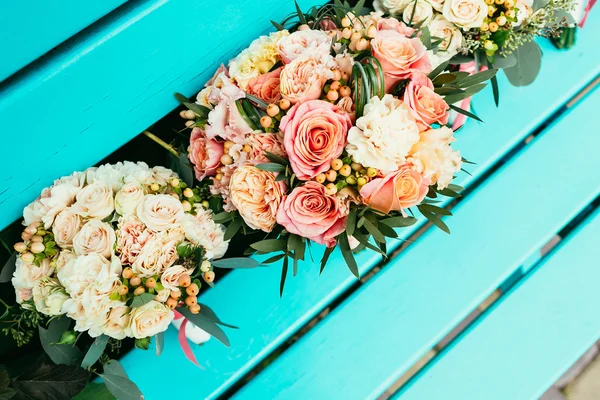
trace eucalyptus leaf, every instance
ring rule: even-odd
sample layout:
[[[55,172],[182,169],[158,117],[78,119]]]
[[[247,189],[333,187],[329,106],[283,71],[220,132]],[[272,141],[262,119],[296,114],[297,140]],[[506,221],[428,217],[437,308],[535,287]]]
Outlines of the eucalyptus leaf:
[[[81,368],[87,369],[93,366],[96,362],[103,354],[108,342],[109,338],[107,335],[99,335],[94,341],[88,350],[81,364]]]
[[[233,238],[237,232],[238,232],[242,225],[242,219],[238,218],[236,218],[231,221],[231,222],[227,227],[224,234],[224,240],[227,241]]]
[[[191,322],[203,330],[228,347],[231,345],[224,331],[213,321],[201,313],[197,314],[192,314],[187,307],[180,307],[176,310],[179,312],[186,318]]]
[[[436,77],[441,73],[448,67],[449,63],[448,61],[445,62],[437,66],[428,76],[430,79],[434,79]]]
[[[262,264],[268,264],[273,263],[280,260],[282,258],[286,256],[286,255],[282,253],[269,258],[262,262]]]
[[[273,153],[267,151],[266,153],[265,151],[265,156],[272,162],[284,165],[289,165],[289,161]]]
[[[287,244],[287,249],[289,252],[294,251],[302,245],[303,245],[302,237],[298,235],[292,234],[291,233],[288,237]]]
[[[78,395],[73,398],[73,400],[91,400],[89,399],[98,400],[114,400],[116,399],[110,392],[104,383],[100,383],[90,382],[85,387]]]
[[[285,166],[277,163],[264,163],[260,164],[257,164],[256,167],[257,169],[266,171],[275,172],[283,172],[287,169],[286,168]]]
[[[144,293],[139,295],[134,296],[130,306],[133,308],[137,308],[142,306],[146,304],[155,299],[156,295],[154,294],[148,293]]]
[[[117,375],[108,374],[104,373],[106,374],[101,374],[106,386],[113,396],[120,400],[140,400],[144,399],[144,397],[139,389],[136,384],[129,379],[129,378]]]
[[[379,222],[387,225],[391,227],[407,227],[412,225],[416,223],[417,219],[413,217],[390,217],[380,220]]]
[[[373,237],[377,242],[385,242],[385,237],[372,222],[367,219],[364,220],[364,225],[367,230]]]
[[[421,211],[422,214],[432,223],[440,229],[445,232],[449,234],[450,234],[450,231],[447,225],[436,215],[430,212],[426,211]]]
[[[379,253],[385,257],[386,255],[381,249],[375,246],[369,242],[368,237],[365,236],[361,234],[357,231],[353,237],[357,240],[364,246],[378,253]]]
[[[352,251],[349,245],[348,238],[347,234],[344,232],[338,236],[338,241],[342,255],[347,265],[351,272],[356,278],[361,278],[359,273],[357,264],[352,253]]]
[[[335,245],[334,247],[329,247],[325,249],[323,256],[320,263],[320,274],[322,273],[328,261],[330,256],[334,250],[335,249]]]
[[[515,53],[514,52],[504,56],[502,56],[498,54],[495,55],[495,58],[493,63],[493,67],[497,69],[502,69],[511,67],[517,64],[517,57]]]
[[[470,112],[452,104],[449,104],[450,109],[454,110],[456,112],[464,115],[470,118],[474,119],[478,121],[483,122],[478,116]]]
[[[13,387],[18,391],[19,399],[59,400],[71,399],[84,389],[90,377],[90,372],[76,366],[58,365],[42,364],[37,369],[23,374],[13,381]]]
[[[458,82],[458,86],[462,88],[467,88],[472,86],[478,84],[485,82],[489,80],[496,75],[498,69],[489,69],[466,77]]]
[[[13,275],[16,268],[16,260],[17,254],[18,253],[14,252],[7,261],[2,269],[0,273],[0,283],[5,283],[11,281]]]
[[[41,345],[52,361],[56,364],[75,365],[79,365],[83,356],[82,352],[76,347],[70,344],[52,344],[59,341],[63,332],[68,330],[71,322],[71,320],[65,316],[51,320],[47,329],[40,325],[38,326]]]
[[[199,313],[203,315],[207,318],[219,325],[225,326],[230,328],[233,329],[239,329],[238,327],[230,324],[228,324],[220,320],[220,319],[212,309],[208,306],[204,304],[200,303],[201,308]]]
[[[289,258],[286,256],[283,261],[281,277],[280,282],[280,297],[282,297],[286,279],[287,277],[288,266],[289,262]]]
[[[249,257],[233,257],[231,258],[223,259],[212,261],[211,260],[211,264],[215,267],[223,268],[228,269],[246,269],[258,267],[261,264],[256,260]]]
[[[353,235],[354,231],[356,227],[357,210],[356,208],[352,208],[349,213],[348,216],[346,224],[346,232],[349,236]]]
[[[537,76],[541,67],[542,52],[539,46],[534,40],[523,44],[514,51],[517,58],[517,63],[512,67],[504,69],[504,71],[511,84],[515,86],[525,86],[531,84]]]
[[[254,249],[258,251],[266,253],[285,250],[288,242],[284,239],[266,239],[249,245]]]
[[[162,354],[164,347],[164,332],[160,332],[155,335],[155,346],[156,356],[160,356]]]
[[[124,377],[128,377],[124,369],[120,363],[116,360],[112,359],[106,362],[103,367],[105,373]]]
[[[451,216],[453,214],[449,210],[429,204],[423,204],[418,206],[419,211],[423,212],[424,211],[430,212],[439,215]]]

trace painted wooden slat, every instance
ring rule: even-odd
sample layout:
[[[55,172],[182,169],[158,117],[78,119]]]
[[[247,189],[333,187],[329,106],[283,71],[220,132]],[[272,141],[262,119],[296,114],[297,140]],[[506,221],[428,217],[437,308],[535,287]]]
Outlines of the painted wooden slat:
[[[198,397],[212,398],[229,387],[282,343],[357,280],[349,273],[339,253],[335,251],[329,265],[320,277],[318,264],[307,262],[302,265],[297,276],[288,278],[283,298],[279,300],[278,287],[281,265],[277,264],[257,270],[234,271],[218,282],[215,287],[202,296],[201,301],[213,306],[222,318],[242,327],[239,331],[227,331],[233,347],[226,349],[214,340],[194,348],[196,357],[207,369],[182,368],[176,372],[179,379],[193,380],[201,379],[203,383],[197,390]],[[600,66],[590,50],[596,47],[594,36],[600,34],[600,27],[595,27],[591,27],[580,35],[578,47],[570,52],[557,52],[547,43],[541,43],[545,54],[544,65],[539,81],[529,88],[513,88],[501,77],[500,82],[502,97],[500,108],[496,111],[490,91],[480,94],[475,102],[476,110],[487,124],[480,124],[471,121],[459,134],[458,144],[464,156],[478,163],[467,167],[474,177],[462,175],[459,183],[467,186],[486,171],[495,162],[580,89],[600,71]],[[159,360],[149,352],[135,351],[126,356],[122,361],[129,373],[142,386],[156,390],[141,365],[157,368],[165,363],[180,365],[186,361],[176,341],[176,332],[170,329],[166,334],[165,351]],[[358,257],[359,267],[364,274],[381,259],[370,252],[361,252]],[[560,77],[576,62],[578,66],[578,73]],[[168,388],[168,393],[184,393],[182,388]],[[319,251],[313,247],[314,259],[319,260]],[[402,237],[407,237],[413,230],[402,230]],[[447,222],[454,231],[456,218]],[[166,387],[161,394],[168,395]]]
[[[268,20],[279,20],[295,8],[292,1],[263,0],[258,8],[255,0],[239,0],[224,2],[217,0],[140,0],[119,10],[119,18],[108,18],[91,27],[91,31],[62,51],[44,59],[44,63],[13,80],[0,84],[0,135],[3,145],[0,151],[0,230],[22,214],[22,208],[36,197],[42,189],[58,177],[93,165],[162,117],[177,105],[173,95],[176,90],[189,96],[198,91],[212,75],[219,65],[235,55],[253,39],[273,28]],[[299,4],[306,9],[319,1],[299,0]]]
[[[597,311],[600,300],[600,292],[597,287],[600,277],[597,254],[597,246],[600,235],[600,211],[571,236],[568,240],[527,278],[490,311],[484,319],[471,328],[433,364],[425,369],[414,382],[393,398],[404,400],[430,400],[439,399],[454,400],[475,399],[498,400],[534,400],[539,398],[576,360],[600,338],[600,322]]]
[[[234,399],[293,399],[297,398],[358,399],[375,399],[380,395],[517,269],[530,255],[541,247],[600,193],[600,182],[597,178],[600,159],[582,150],[600,147],[600,136],[589,134],[589,118],[600,106],[600,90],[596,90],[551,129],[533,142],[513,161],[504,166],[454,209],[453,234],[449,236],[439,230],[430,230],[413,245],[390,262],[386,268],[370,280],[238,392]]]
[[[26,1],[6,1],[0,2],[0,61],[0,82],[99,19],[124,3],[126,0],[83,1],[79,0],[30,0]]]

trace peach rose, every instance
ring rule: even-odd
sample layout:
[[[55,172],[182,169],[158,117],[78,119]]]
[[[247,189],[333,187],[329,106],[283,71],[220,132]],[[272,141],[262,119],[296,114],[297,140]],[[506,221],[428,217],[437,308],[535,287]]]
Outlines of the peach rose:
[[[344,112],[350,117],[351,121],[355,121],[355,110],[354,103],[351,97],[347,96],[341,98],[337,104],[340,110]]]
[[[137,217],[142,222],[150,229],[157,232],[163,231],[177,227],[183,217],[184,213],[182,204],[179,199],[169,195],[163,194],[146,195],[143,200],[137,207]]]
[[[409,27],[404,23],[395,18],[383,18],[377,21],[377,31],[381,31],[388,30],[395,31],[403,35],[408,37],[413,36],[415,32],[414,28]],[[411,2],[406,2],[405,7]]]
[[[260,170],[250,163],[247,163],[237,168],[231,177],[230,184],[230,197],[232,202],[244,220],[251,228],[271,232],[276,223],[277,212],[283,197],[287,188],[283,181],[275,182],[276,175],[272,172]]]
[[[116,242],[116,249],[119,254],[119,257],[122,263],[131,265],[136,260],[140,253],[142,248],[150,238],[151,239],[155,234],[147,228],[137,217],[131,215],[119,218],[119,226],[116,232],[117,241]]]
[[[285,66],[282,71],[280,77],[280,91],[282,96],[293,104],[310,100],[317,99],[321,96],[322,89],[326,81],[333,78],[333,71],[321,60],[324,58],[335,65],[335,62],[331,56],[317,58],[308,56],[304,56],[296,59]]]
[[[222,166],[222,172],[223,176],[222,176],[221,180],[217,180],[213,177],[212,179],[213,183],[210,187],[211,194],[222,197],[224,203],[223,204],[224,211],[230,212],[235,210],[235,208],[231,202],[229,194],[229,184],[231,176],[237,167],[237,165],[233,164],[232,165]]]
[[[73,243],[73,239],[80,229],[82,224],[82,220],[80,216],[72,211],[70,207],[66,208],[57,215],[52,226],[52,231],[54,235],[55,242],[62,248],[71,248]]]
[[[364,204],[368,205],[372,208],[387,214],[391,211],[401,211],[404,216],[404,210],[421,203],[427,193],[430,180],[425,178],[417,172],[409,165],[403,165],[399,170],[392,172],[381,178],[374,179],[362,187],[360,191]]]
[[[304,185],[296,187],[289,195],[285,196],[277,215],[277,222],[284,227],[291,233],[299,235],[329,247],[335,246],[337,235],[344,231],[348,213],[348,207],[344,207],[341,200],[334,195],[326,195],[324,186],[314,181],[308,181]]]
[[[165,289],[169,289],[174,291],[179,288],[178,280],[182,275],[186,274],[191,275],[194,270],[193,268],[188,270],[187,268],[181,265],[174,265],[169,267],[165,270],[161,276],[161,282]]]
[[[435,123],[445,125],[448,121],[448,105],[440,95],[434,92],[434,86],[430,79],[425,74],[419,73],[415,73],[411,76],[411,80],[405,89],[403,100],[410,110],[415,119],[428,127]]]
[[[223,143],[213,139],[208,139],[204,131],[197,127],[192,130],[190,141],[190,145],[188,149],[189,153],[188,156],[194,167],[195,174],[197,179],[201,180],[208,176],[214,176],[220,164],[220,159],[223,154]]]
[[[111,225],[100,220],[93,219],[85,223],[79,232],[74,237],[72,243],[74,251],[76,255],[85,255],[94,253],[102,255],[107,259],[111,259],[116,238],[115,232]]]
[[[281,99],[280,86],[280,76],[283,66],[272,71],[254,78],[249,81],[247,89],[248,94],[255,96],[268,103],[275,103]]]
[[[277,44],[277,50],[283,62],[287,64],[300,57],[307,55],[313,56],[317,58],[329,55],[332,39],[326,33],[320,30],[308,30],[300,30],[293,33],[288,36],[281,38]]]
[[[410,38],[396,30],[386,29],[378,31],[376,37],[371,41],[372,53],[380,62],[385,74],[385,82],[386,90],[389,90],[397,81],[407,78],[414,72],[421,72],[428,74],[431,70],[431,64],[428,58],[426,48],[418,37]]]
[[[291,108],[281,121],[280,128],[284,135],[284,146],[289,158],[291,167],[298,178],[302,180],[308,180],[329,169],[331,161],[341,155],[346,141],[348,131],[351,127],[352,123],[349,116],[337,107],[325,101],[315,100],[299,104]]]
[[[252,148],[248,154],[248,159],[263,162],[270,162],[264,153],[269,152],[283,158],[287,158],[283,144],[283,136],[281,132],[275,133],[264,133],[254,133],[246,136],[246,143]]]

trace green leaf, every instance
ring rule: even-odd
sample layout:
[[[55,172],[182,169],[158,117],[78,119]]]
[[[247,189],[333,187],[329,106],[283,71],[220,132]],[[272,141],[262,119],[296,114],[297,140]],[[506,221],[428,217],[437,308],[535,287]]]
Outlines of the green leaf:
[[[456,64],[461,64],[470,63],[474,60],[473,56],[461,55],[463,54],[458,54],[454,56],[449,60],[449,64],[455,65]]]
[[[288,235],[287,246],[288,253],[294,251],[302,245],[304,244],[301,236],[293,234]]]
[[[198,115],[200,118],[205,119],[207,118],[209,113],[211,110],[208,108],[200,105],[192,101],[186,97],[179,93],[175,93],[175,97],[179,102]]]
[[[378,253],[379,253],[385,257],[386,255],[381,249],[375,246],[369,242],[368,238],[357,231],[353,237],[366,247]]]
[[[294,0],[294,2],[299,20],[301,24],[307,24],[306,18],[305,17],[298,4],[296,0]]]
[[[325,249],[323,256],[320,263],[320,274],[322,273],[325,267],[332,252],[334,251],[335,247],[334,245],[333,247],[329,247]]]
[[[133,297],[133,299],[131,303],[131,307],[133,308],[137,308],[142,306],[146,304],[155,299],[156,295],[154,294],[148,293],[144,293]]]
[[[287,276],[289,258],[285,256],[282,267],[282,272],[280,282],[280,297],[282,297],[286,278]]]
[[[103,379],[107,388],[113,396],[120,400],[139,400],[144,399],[144,397],[139,389],[136,384],[131,381],[128,377],[119,376],[105,373],[100,375]]]
[[[95,400],[117,400],[110,392],[104,383],[96,383],[90,382],[85,386],[84,390],[75,396],[73,400],[88,400],[92,399]]]
[[[51,344],[59,341],[63,333],[68,330],[71,323],[71,320],[65,316],[51,320],[47,329],[40,325],[38,326],[41,345],[52,361],[56,364],[75,365],[79,365],[83,356],[80,350],[76,347],[70,344]]]
[[[170,157],[170,166],[189,187],[193,187],[194,174],[194,170],[186,154],[180,154],[178,158],[173,153],[168,153]]]
[[[270,20],[270,21],[275,28],[280,31],[280,30],[284,30],[285,28],[284,26],[272,20]]]
[[[391,218],[386,218],[379,221],[379,222],[387,225],[394,228],[395,227],[407,227],[412,225],[416,223],[417,219],[413,217],[389,217]]]
[[[228,225],[224,234],[224,240],[227,241],[233,238],[236,233],[238,232],[242,225],[242,219],[238,218],[236,218]]]
[[[277,261],[286,256],[286,255],[282,253],[269,258],[261,263],[264,264],[268,264],[273,263]]]
[[[260,263],[254,259],[249,257],[233,257],[231,258],[223,259],[212,261],[211,264],[215,267],[230,269],[246,269],[258,267]]]
[[[489,80],[496,75],[498,69],[489,69],[484,71],[471,75],[463,79],[458,82],[458,86],[462,88],[467,88],[472,86],[478,84],[485,82]]]
[[[470,112],[452,104],[449,104],[450,109],[451,109],[457,112],[466,116],[474,119],[478,121],[483,122],[478,116]]]
[[[433,80],[435,78],[448,67],[449,63],[449,61],[447,61],[441,64],[432,71],[428,76],[429,78]]]
[[[256,167],[257,169],[266,171],[275,172],[285,172],[286,168],[285,166],[277,163],[264,163],[260,164],[257,164]]]
[[[233,212],[227,212],[223,211],[215,215],[213,215],[213,221],[217,223],[223,223],[231,220],[235,217]]]
[[[508,68],[514,66],[517,62],[517,58],[515,53],[511,53],[503,57],[502,55],[496,54],[494,59],[493,66],[496,69],[501,69]]]
[[[9,258],[2,269],[0,273],[0,283],[3,283],[10,282],[16,268],[16,258],[17,254],[15,251]]]
[[[442,195],[449,197],[456,198],[461,197],[461,194],[447,187],[448,188],[440,189],[436,189],[436,192]]]
[[[398,235],[394,229],[387,225],[382,223],[383,224],[378,224],[377,228],[384,236],[392,238],[396,238],[399,236]]]
[[[4,366],[0,366],[0,400],[8,400],[12,398],[17,393],[14,389],[9,387],[11,380],[9,375]]]
[[[273,153],[267,151],[266,153],[265,151],[265,156],[272,162],[287,166],[288,164],[289,166],[289,161]]]
[[[223,344],[228,347],[230,346],[230,342],[225,333],[216,323],[201,313],[197,314],[192,314],[187,307],[180,307],[176,309],[186,318],[200,328],[208,333]]]
[[[491,79],[491,83],[493,92],[494,101],[497,108],[499,105],[499,87],[498,83],[497,76],[495,76]]]
[[[357,265],[352,252],[349,245],[348,238],[347,234],[344,232],[338,236],[338,241],[342,255],[347,265],[351,272],[356,278],[360,278],[360,276]]]
[[[424,27],[420,29],[420,34],[419,38],[423,44],[427,49],[431,49],[432,45],[431,46],[432,39],[430,30],[426,27]]]
[[[201,307],[200,312],[200,314],[204,316],[213,322],[219,325],[225,326],[234,329],[239,329],[238,327],[230,324],[228,324],[220,320],[220,319],[212,309],[208,306],[204,304],[200,303],[199,303]]]
[[[352,208],[349,213],[348,216],[346,224],[346,233],[350,236],[352,236],[354,232],[356,227],[356,223],[357,213],[358,213],[357,208]]]
[[[478,84],[471,86],[462,93],[460,94],[445,96],[444,99],[448,104],[453,104],[458,102],[466,98],[470,97],[476,93],[482,90],[487,85],[484,83],[480,83],[482,84]]]
[[[162,354],[164,347],[164,332],[160,332],[155,335],[156,356],[160,356]]]
[[[453,214],[449,210],[429,204],[422,204],[418,206],[419,211],[423,212],[424,211],[433,213],[439,215],[451,216]]]
[[[99,335],[94,341],[87,352],[81,364],[81,368],[87,369],[93,366],[96,362],[103,354],[108,342],[109,338],[107,335]]]
[[[499,30],[491,34],[490,38],[493,42],[497,44],[499,48],[503,48],[502,47],[508,38],[510,34],[510,30]]]
[[[377,242],[385,242],[385,237],[372,222],[365,218],[364,221],[364,225],[367,230],[373,237]]]
[[[76,366],[41,364],[37,369],[25,373],[13,381],[13,386],[18,392],[18,399],[60,400],[65,399],[71,399],[83,390],[87,383],[90,377],[90,372]]]
[[[533,11],[536,11],[546,6],[549,2],[549,0],[534,0],[533,3],[532,7]]]
[[[444,73],[439,75],[433,79],[433,83],[436,85],[442,85],[450,83],[455,81],[457,76],[453,73]]]
[[[250,247],[256,250],[264,253],[268,253],[278,251],[284,251],[287,246],[287,240],[284,238],[280,239],[268,239],[257,242],[250,245]]]
[[[517,62],[515,66],[503,70],[513,86],[525,86],[531,84],[538,75],[541,65],[542,52],[539,46],[535,41],[531,41],[524,44],[517,48],[514,52],[517,58]]]
[[[436,215],[430,212],[425,211],[421,211],[422,214],[432,223],[440,229],[445,232],[449,234],[450,234],[450,231],[447,225]]]

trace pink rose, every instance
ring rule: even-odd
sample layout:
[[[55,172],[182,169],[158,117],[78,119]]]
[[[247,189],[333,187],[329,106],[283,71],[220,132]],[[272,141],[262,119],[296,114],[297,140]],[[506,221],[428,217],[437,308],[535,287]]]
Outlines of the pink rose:
[[[328,55],[325,57],[319,57],[305,56],[297,58],[285,66],[282,71],[280,77],[280,90],[282,97],[288,100],[293,104],[310,100],[317,99],[321,96],[322,90],[326,80],[333,79],[334,74],[328,64],[336,65],[332,57]]]
[[[263,162],[270,162],[264,153],[269,152],[283,158],[287,158],[285,150],[283,146],[283,136],[280,131],[277,133],[253,133],[246,136],[246,143],[250,146],[251,150],[248,154],[248,159]]]
[[[308,181],[304,185],[296,187],[289,195],[285,196],[277,214],[277,223],[283,226],[291,233],[299,235],[329,247],[335,246],[336,242],[335,237],[344,231],[347,218],[348,207],[343,207],[341,200],[334,195],[326,195],[324,186],[314,181]]]
[[[409,27],[404,23],[395,18],[381,18],[377,23],[377,30],[379,31],[390,30],[395,31],[403,35],[411,37],[415,33],[415,29]]]
[[[360,191],[364,204],[368,205],[372,208],[387,214],[391,211],[401,211],[404,216],[404,210],[421,203],[427,193],[430,181],[414,170],[407,164],[381,178],[374,179],[362,187]]]
[[[422,72],[426,74],[431,71],[431,65],[427,55],[425,47],[419,38],[410,38],[396,30],[386,29],[378,31],[376,37],[371,41],[372,53],[380,62],[385,74],[385,82],[386,90],[389,90],[397,81],[407,78],[414,72]]]
[[[405,89],[403,100],[406,105],[410,108],[412,114],[418,122],[425,124],[428,128],[431,124],[436,123],[444,125],[448,122],[448,105],[440,95],[434,92],[434,86],[431,80],[425,74],[419,73],[415,73],[411,76],[411,80]]]
[[[283,66],[272,71],[254,78],[249,81],[247,89],[248,93],[263,100],[268,103],[275,103],[281,99],[281,94],[279,89],[280,83],[280,76]]]
[[[299,30],[287,36],[282,37],[277,44],[277,50],[284,64],[287,64],[300,57],[307,56],[311,56],[316,58],[320,58],[329,55],[332,41],[332,39],[327,33],[320,30],[315,30],[307,29],[305,30]]]
[[[303,103],[297,104],[289,110],[287,114],[281,119],[280,128],[284,135],[284,146],[292,168],[297,177],[302,180],[308,180],[329,169],[331,161],[341,155],[346,142],[347,133],[352,125],[350,117],[336,106],[321,100],[314,100]]]
[[[223,154],[223,143],[213,139],[208,139],[204,131],[197,127],[192,130],[189,149],[189,158],[194,166],[195,174],[197,179],[201,180],[208,176],[213,176],[220,164],[220,159]]]

